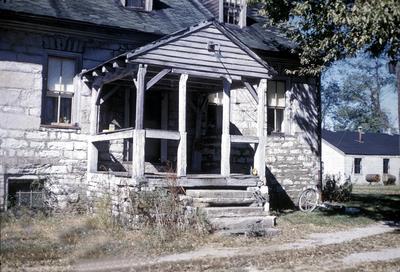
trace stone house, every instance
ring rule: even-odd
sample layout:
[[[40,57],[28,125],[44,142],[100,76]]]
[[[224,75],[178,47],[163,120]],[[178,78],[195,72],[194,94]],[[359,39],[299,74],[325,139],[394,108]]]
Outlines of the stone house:
[[[322,161],[324,174],[333,175],[341,175],[346,178],[350,177],[351,181],[358,184],[367,184],[366,175],[379,175],[381,184],[391,176],[398,182],[400,177],[400,136],[380,133],[365,133],[361,131],[357,132],[343,131],[332,132],[334,131],[322,130]]]
[[[203,196],[214,193],[214,198],[253,199],[249,192],[262,188],[263,193],[269,192],[271,203],[295,202],[300,191],[320,180],[319,80],[315,78],[290,76],[284,71],[298,66],[298,58],[291,52],[295,47],[278,29],[264,26],[265,18],[258,15],[256,8],[247,5],[245,0],[230,1],[224,0],[109,0],[51,1],[7,0],[0,3],[0,149],[0,191],[2,208],[12,205],[9,200],[18,192],[32,188],[31,183],[42,184],[51,192],[53,207],[61,209],[80,200],[82,193],[91,198],[106,190],[116,192],[126,187],[148,187],[165,186],[171,173],[175,176],[177,184],[187,189],[187,194]],[[244,205],[253,204],[249,199]]]

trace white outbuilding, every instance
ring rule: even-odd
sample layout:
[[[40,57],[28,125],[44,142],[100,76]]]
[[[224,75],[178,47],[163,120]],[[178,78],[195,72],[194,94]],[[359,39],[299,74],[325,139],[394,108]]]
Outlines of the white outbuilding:
[[[347,178],[350,177],[353,183],[362,184],[367,184],[367,174],[369,178],[379,178],[379,182],[382,183],[390,179],[396,178],[396,184],[399,184],[400,174],[400,135],[394,135],[379,133],[363,133],[361,130],[357,132],[343,131],[332,132],[334,131],[322,130],[322,153],[323,175],[340,175]]]

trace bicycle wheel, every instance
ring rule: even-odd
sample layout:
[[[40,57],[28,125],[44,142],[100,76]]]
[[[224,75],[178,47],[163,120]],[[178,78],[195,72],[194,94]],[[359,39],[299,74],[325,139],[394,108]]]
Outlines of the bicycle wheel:
[[[319,195],[317,190],[313,188],[310,188],[303,191],[300,196],[298,206],[299,204],[299,209],[303,212],[311,212],[317,207],[319,199]]]

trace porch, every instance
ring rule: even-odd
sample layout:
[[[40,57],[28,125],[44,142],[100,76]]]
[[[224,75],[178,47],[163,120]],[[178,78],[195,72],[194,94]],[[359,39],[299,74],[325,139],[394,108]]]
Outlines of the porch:
[[[259,186],[265,183],[265,111],[267,80],[276,72],[217,22],[205,22],[171,35],[131,52],[126,53],[82,74],[82,78],[91,89],[90,130],[91,135],[88,145],[88,173],[109,174],[126,179],[130,179],[132,185],[142,183],[157,186],[168,186],[169,179],[173,177],[177,186],[188,187],[230,187],[243,188]],[[231,89],[247,89],[257,106],[255,135],[242,135],[231,126]],[[238,155],[246,154],[247,158],[239,163],[233,159],[238,149],[247,151]]]

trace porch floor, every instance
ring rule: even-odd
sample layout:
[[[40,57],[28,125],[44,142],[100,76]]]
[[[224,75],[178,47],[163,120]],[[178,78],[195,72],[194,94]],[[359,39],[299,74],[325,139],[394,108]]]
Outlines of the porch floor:
[[[167,187],[171,186],[194,187],[252,187],[261,185],[261,180],[257,176],[241,174],[232,174],[227,177],[217,174],[189,174],[184,177],[176,177],[175,175],[168,173],[145,173],[145,180],[148,182],[149,186]],[[97,174],[110,174],[121,177],[132,178],[131,174],[127,172],[116,172],[98,171]]]

